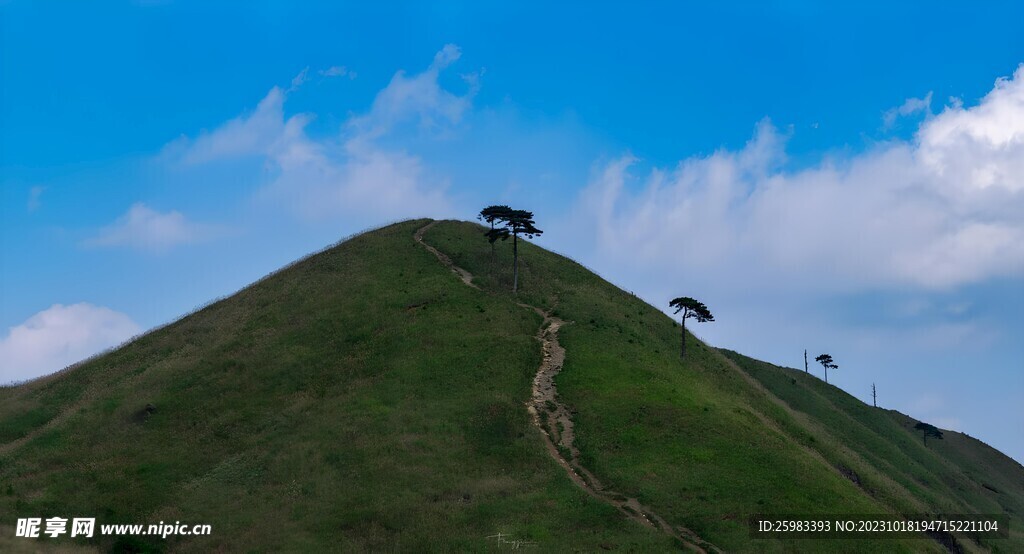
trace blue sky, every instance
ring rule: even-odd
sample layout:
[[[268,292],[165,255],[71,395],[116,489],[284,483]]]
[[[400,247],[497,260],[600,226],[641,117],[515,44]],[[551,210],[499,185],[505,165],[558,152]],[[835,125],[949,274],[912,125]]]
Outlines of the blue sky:
[[[695,329],[706,341],[797,368],[804,350],[833,353],[840,366],[829,379],[864,400],[876,382],[881,405],[976,436],[1024,461],[1024,165],[1024,58],[1020,4],[859,3],[845,8],[798,3],[653,3],[637,6],[447,3],[294,6],[287,3],[118,2],[90,4],[0,1],[0,381],[20,380],[52,371],[232,292],[287,262],[360,230],[411,216],[471,218],[481,206],[499,201],[534,210],[545,233],[540,243],[575,258],[659,307],[679,294],[697,296],[711,307],[719,321]]]

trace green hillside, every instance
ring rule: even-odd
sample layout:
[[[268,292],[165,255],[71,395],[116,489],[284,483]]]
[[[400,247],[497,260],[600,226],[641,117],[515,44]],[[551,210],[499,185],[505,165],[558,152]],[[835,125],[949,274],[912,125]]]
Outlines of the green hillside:
[[[423,239],[472,275],[469,287],[413,237],[429,220],[402,222],[358,237],[298,262],[219,302],[71,370],[0,392],[0,550],[86,547],[106,551],[402,551],[496,551],[520,545],[544,552],[613,550],[657,552],[696,546],[709,551],[836,551],[834,541],[751,539],[745,519],[751,514],[956,513],[1010,513],[1013,538],[979,543],[957,537],[964,550],[1023,551],[1024,468],[978,441],[951,432],[924,447],[905,416],[874,409],[811,377],[705,346],[691,337],[685,362],[678,359],[679,328],[669,317],[562,256],[521,242],[520,295],[510,294],[511,245],[498,243],[495,256],[475,223],[442,222],[427,229]],[[553,454],[599,479],[604,488],[583,489],[553,457],[526,406],[543,357],[537,331],[550,322],[541,313],[566,321],[556,335],[566,354],[556,380],[559,403],[570,411],[576,435],[572,448],[555,447]],[[13,539],[13,523],[18,517],[95,516],[98,523],[209,523],[211,536],[155,538]],[[922,539],[845,541],[842,551],[945,551],[938,541]],[[611,497],[633,499],[647,511],[642,519],[608,502]],[[677,531],[638,523],[658,518]]]
[[[818,440],[816,449],[834,466],[849,472],[866,492],[907,513],[986,514],[1009,514],[1012,541],[998,540],[982,541],[981,547],[997,550],[1018,551],[1024,537],[1020,525],[1024,507],[1024,469],[1020,464],[984,443],[961,433],[944,430],[942,440],[923,441],[920,432],[913,430],[918,421],[897,411],[875,408],[800,370],[779,367],[727,350],[721,351],[799,414]]]

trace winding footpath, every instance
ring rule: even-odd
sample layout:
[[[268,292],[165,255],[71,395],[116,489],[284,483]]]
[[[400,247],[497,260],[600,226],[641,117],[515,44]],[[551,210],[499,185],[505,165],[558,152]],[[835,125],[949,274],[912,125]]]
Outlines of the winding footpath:
[[[519,303],[518,305],[536,312],[543,320],[537,336],[542,345],[543,359],[533,380],[531,401],[526,405],[532,419],[544,438],[546,448],[553,459],[565,469],[569,478],[589,495],[614,507],[628,518],[650,528],[659,530],[677,539],[684,547],[699,553],[716,552],[721,551],[685,527],[671,525],[635,498],[624,495],[607,488],[589,471],[580,463],[580,453],[575,444],[575,431],[570,409],[560,402],[555,383],[555,378],[562,368],[565,360],[565,350],[558,342],[558,331],[566,322],[535,306]],[[439,221],[434,221],[415,231],[414,239],[432,253],[466,285],[478,289],[472,282],[472,274],[464,269],[454,265],[450,258],[422,240],[424,234]]]
[[[413,238],[426,249],[437,257],[440,262],[446,267],[450,269],[464,284],[472,288],[479,290],[478,286],[472,283],[473,277],[471,273],[455,265],[449,257],[424,241],[423,237],[425,233],[439,222],[435,220],[416,231]]]

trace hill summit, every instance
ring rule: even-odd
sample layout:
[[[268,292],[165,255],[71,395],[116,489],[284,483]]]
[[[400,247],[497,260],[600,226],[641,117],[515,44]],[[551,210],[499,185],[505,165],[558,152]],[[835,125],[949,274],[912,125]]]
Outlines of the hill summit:
[[[925,445],[912,417],[872,407],[809,375],[710,347],[688,335],[686,359],[679,359],[679,323],[568,259],[521,241],[518,295],[511,293],[511,251],[499,242],[493,253],[478,224],[414,219],[372,231],[305,258],[216,303],[117,349],[52,376],[0,391],[0,525],[12,525],[16,518],[91,515],[99,524],[175,522],[212,525],[211,535],[25,539],[0,526],[0,550],[51,548],[121,551],[479,551],[518,547],[554,552],[609,550],[648,551],[1024,551],[1024,467],[975,439],[951,431]],[[850,540],[754,538],[747,520],[754,514],[924,514],[1002,514],[1010,519],[1010,538],[981,538],[964,533]]]

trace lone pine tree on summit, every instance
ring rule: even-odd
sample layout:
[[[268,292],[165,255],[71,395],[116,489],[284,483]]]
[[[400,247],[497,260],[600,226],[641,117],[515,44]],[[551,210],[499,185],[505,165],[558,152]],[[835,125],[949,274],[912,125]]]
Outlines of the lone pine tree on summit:
[[[714,318],[706,305],[690,297],[682,297],[673,299],[669,305],[676,308],[675,313],[683,312],[681,320],[682,325],[681,346],[681,358],[685,356],[685,321],[689,318],[695,318],[697,322],[713,322]]]
[[[836,369],[840,366],[834,363],[832,356],[826,353],[827,354],[821,354],[814,359],[823,366],[825,373],[825,378],[826,384],[828,381],[827,376],[827,372],[829,368]]]

